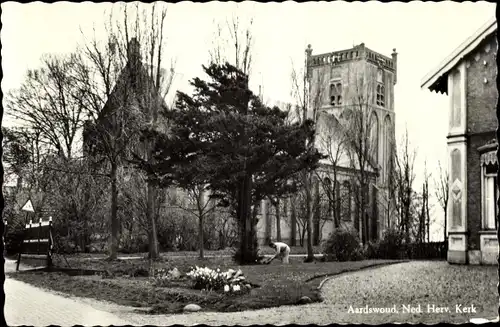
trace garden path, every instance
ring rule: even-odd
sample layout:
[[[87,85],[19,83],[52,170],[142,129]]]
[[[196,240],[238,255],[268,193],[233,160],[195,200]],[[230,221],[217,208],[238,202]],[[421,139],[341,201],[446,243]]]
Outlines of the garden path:
[[[26,325],[39,326],[57,325],[60,326],[71,326],[76,325],[89,326],[128,325],[133,324],[113,314],[99,309],[95,306],[80,300],[67,297],[35,287],[20,281],[15,280],[6,276],[4,285],[5,299],[4,314],[7,325],[12,326]],[[15,270],[15,261],[6,260],[4,267],[6,272],[10,272]]]

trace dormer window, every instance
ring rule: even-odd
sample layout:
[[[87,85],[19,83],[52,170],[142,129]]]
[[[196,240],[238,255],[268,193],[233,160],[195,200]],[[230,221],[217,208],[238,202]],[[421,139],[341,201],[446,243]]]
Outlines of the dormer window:
[[[382,69],[377,70],[377,78],[376,97],[376,104],[381,107],[385,107],[385,89],[384,78]]]
[[[342,105],[342,83],[339,81],[334,81],[336,82],[331,82],[330,87],[330,104],[333,106],[338,106]]]

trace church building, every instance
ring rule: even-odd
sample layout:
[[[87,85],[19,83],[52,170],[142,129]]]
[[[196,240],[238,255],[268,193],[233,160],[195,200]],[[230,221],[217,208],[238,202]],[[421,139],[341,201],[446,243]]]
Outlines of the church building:
[[[322,195],[314,202],[315,216],[313,226],[313,243],[317,245],[329,235],[335,228],[343,227],[355,228],[359,233],[360,240],[366,241],[380,239],[384,230],[391,225],[394,208],[394,200],[390,193],[390,173],[392,168],[395,148],[394,139],[395,112],[394,107],[394,86],[397,80],[397,54],[394,49],[390,58],[369,49],[363,43],[350,49],[321,54],[313,55],[311,45],[306,49],[307,67],[307,82],[309,91],[308,118],[316,120],[316,147],[327,157],[321,161],[314,183],[317,192]],[[259,242],[280,239],[292,245],[304,244],[306,219],[301,207],[300,194],[283,200],[281,222],[276,221],[276,208],[270,209],[270,203],[264,200],[257,228]],[[363,197],[361,186],[364,190]]]

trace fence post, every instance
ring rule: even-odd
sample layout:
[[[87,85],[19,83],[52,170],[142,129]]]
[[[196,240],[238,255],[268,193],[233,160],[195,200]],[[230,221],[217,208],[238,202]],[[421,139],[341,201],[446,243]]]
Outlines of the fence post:
[[[48,268],[51,268],[52,266],[52,242],[53,244],[52,235],[52,216],[49,216],[49,223],[48,244],[47,263]]]
[[[39,221],[38,239],[37,250],[37,255],[41,254],[39,253],[40,247],[40,236],[42,225],[42,218],[40,218]]]
[[[4,258],[5,258],[7,253],[6,248],[5,239],[7,234],[7,230],[8,224],[7,220],[3,220],[4,224],[3,240],[1,241],[3,241],[4,251]]]

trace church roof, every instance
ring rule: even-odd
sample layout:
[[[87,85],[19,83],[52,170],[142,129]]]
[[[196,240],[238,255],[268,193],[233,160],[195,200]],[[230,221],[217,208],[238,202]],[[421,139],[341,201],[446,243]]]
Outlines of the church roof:
[[[140,47],[137,40],[134,38],[130,40],[128,48],[128,60],[125,66],[122,70],[110,95],[99,114],[98,121],[103,121],[107,115],[118,109],[122,104],[122,102],[119,98],[127,92],[133,92],[136,96],[141,93],[155,93],[156,91],[147,90],[147,87],[154,88],[154,82],[148,72],[148,67],[141,61],[140,54]],[[157,95],[160,99],[162,107],[166,107],[164,99]],[[138,82],[136,81],[148,81],[151,83]]]
[[[491,19],[467,39],[438,66],[423,78],[421,84],[421,88],[428,88],[429,90],[443,93],[447,93],[447,88],[448,74],[452,69],[458,65],[463,58],[474,50],[485,39],[497,31],[497,25],[496,18],[491,18]]]

